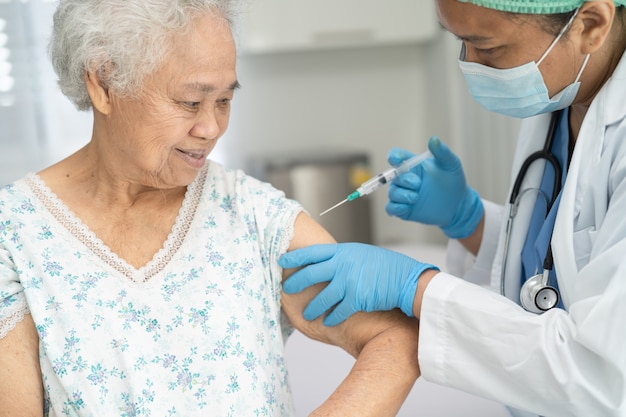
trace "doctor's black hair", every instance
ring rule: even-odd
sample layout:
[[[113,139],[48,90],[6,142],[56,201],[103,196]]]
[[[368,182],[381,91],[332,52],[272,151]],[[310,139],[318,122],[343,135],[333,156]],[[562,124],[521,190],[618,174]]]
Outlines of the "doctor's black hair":
[[[505,12],[511,19],[519,22],[525,20],[527,21],[532,20],[536,21],[543,31],[552,35],[556,36],[568,22],[575,12],[575,9],[569,12],[553,14],[528,14]],[[567,35],[567,31],[564,34],[565,37]]]

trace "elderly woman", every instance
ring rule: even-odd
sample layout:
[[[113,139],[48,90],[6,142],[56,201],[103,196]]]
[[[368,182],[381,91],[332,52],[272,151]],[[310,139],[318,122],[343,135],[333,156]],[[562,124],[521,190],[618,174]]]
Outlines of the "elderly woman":
[[[310,337],[342,347],[357,358],[353,371],[314,415],[359,416],[394,416],[417,377],[417,323],[397,313],[359,314],[342,326],[331,328],[301,319],[303,307],[320,289],[293,296],[281,296],[280,287],[286,275],[276,262],[285,251],[314,243],[332,242],[332,237],[302,211],[301,207],[268,185],[206,159],[227,127],[231,101],[238,86],[235,49],[231,28],[235,8],[226,0],[61,0],[56,13],[50,51],[62,91],[80,110],[93,110],[94,122],[90,143],[66,159],[0,190],[0,415],[133,416],[141,415],[294,416],[284,357],[284,340],[290,328],[287,321]]]

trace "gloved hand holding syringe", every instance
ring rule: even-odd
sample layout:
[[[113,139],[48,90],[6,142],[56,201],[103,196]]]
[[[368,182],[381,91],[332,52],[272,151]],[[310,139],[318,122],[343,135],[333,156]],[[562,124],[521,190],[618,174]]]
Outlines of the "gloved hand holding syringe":
[[[416,166],[426,159],[433,156],[429,150],[403,161],[400,165],[391,168],[373,177],[365,182],[349,195],[342,201],[326,210],[319,215],[321,216],[338,207],[346,202],[354,200],[365,195],[368,195],[380,188],[402,174],[409,171],[412,168]]]

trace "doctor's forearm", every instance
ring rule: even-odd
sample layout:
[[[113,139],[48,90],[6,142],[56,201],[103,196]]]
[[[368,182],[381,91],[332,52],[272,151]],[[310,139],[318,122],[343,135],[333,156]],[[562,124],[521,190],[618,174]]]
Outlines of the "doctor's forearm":
[[[484,213],[478,225],[474,231],[471,235],[465,238],[457,239],[468,251],[474,255],[477,255],[480,248],[483,237],[483,234],[485,222],[485,216]]]
[[[430,282],[438,273],[438,271],[432,269],[428,269],[421,274],[419,278],[413,304],[413,314],[419,320],[421,313],[422,300],[427,287]],[[458,240],[465,248],[468,251],[474,255],[478,254],[482,242],[485,225],[485,216],[484,213],[478,225],[474,231],[470,236]]]
[[[432,279],[440,272],[432,269],[428,269],[421,274],[419,278],[415,296],[413,304],[413,313],[415,317],[419,320],[421,315],[421,309],[423,297],[427,287]]]

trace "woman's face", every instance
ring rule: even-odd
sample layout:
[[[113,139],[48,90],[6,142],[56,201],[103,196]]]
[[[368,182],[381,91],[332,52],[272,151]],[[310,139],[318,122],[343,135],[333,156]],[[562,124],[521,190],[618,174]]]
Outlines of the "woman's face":
[[[105,149],[113,154],[118,172],[122,172],[132,180],[151,187],[166,188],[185,186],[192,182],[205,162],[207,157],[228,126],[231,99],[238,84],[236,74],[236,53],[233,39],[227,24],[215,17],[208,16],[196,19],[190,32],[176,39],[172,54],[167,57],[163,66],[145,80],[140,97],[130,100],[112,96],[111,112],[106,118],[105,126],[107,142]]]
[[[527,15],[517,16],[455,0],[436,0],[438,18],[443,28],[452,33],[464,43],[466,48],[466,61],[475,62],[495,68],[504,69],[515,67],[539,60],[557,36],[545,31],[541,26],[538,17]],[[574,44],[566,37],[562,37],[539,66],[551,97],[574,81],[584,58],[577,51]]]

